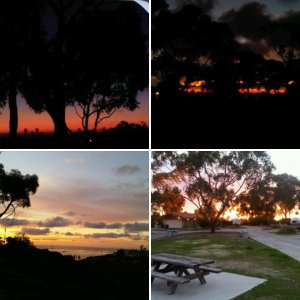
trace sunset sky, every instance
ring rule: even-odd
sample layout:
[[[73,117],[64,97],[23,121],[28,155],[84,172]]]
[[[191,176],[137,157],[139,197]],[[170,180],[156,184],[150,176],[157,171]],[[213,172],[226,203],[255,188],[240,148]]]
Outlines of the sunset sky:
[[[25,100],[20,97],[18,99],[19,121],[18,132],[22,133],[26,127],[28,132],[35,131],[37,127],[40,132],[52,132],[54,127],[53,123],[48,113],[44,112],[40,114],[36,114],[33,110],[32,111],[26,103]],[[138,98],[140,103],[139,108],[134,111],[130,111],[123,109],[121,109],[115,113],[112,117],[103,121],[100,125],[98,129],[105,127],[107,128],[114,127],[121,121],[126,121],[130,123],[135,123],[146,122],[148,125],[149,118],[148,99],[149,95],[148,90],[139,93]],[[77,116],[73,107],[68,107],[67,109],[66,118],[67,124],[71,130],[77,131],[78,128],[81,128],[81,119]],[[0,133],[8,133],[9,127],[9,110],[7,105],[2,111],[0,108]]]
[[[142,244],[148,248],[148,192],[149,188],[148,177],[148,152],[119,152],[99,151],[95,152],[43,151],[32,152],[28,151],[20,152],[9,151],[0,153],[0,161],[7,172],[13,169],[18,169],[24,174],[38,174],[40,185],[36,194],[31,197],[31,207],[26,209],[18,209],[13,223],[11,220],[3,221],[0,227],[0,235],[3,239],[6,227],[6,236],[13,236],[20,233],[25,233],[38,246],[83,246],[120,249],[125,248],[136,249]]]
[[[300,180],[300,150],[268,150],[267,152],[270,156],[271,160],[276,168],[273,172],[275,174],[281,174],[286,173],[290,175],[292,175],[296,177]],[[193,213],[196,207],[192,204],[190,202],[186,202],[186,204],[183,210],[189,212]],[[232,213],[226,214],[231,216],[236,217],[235,211],[232,215]]]

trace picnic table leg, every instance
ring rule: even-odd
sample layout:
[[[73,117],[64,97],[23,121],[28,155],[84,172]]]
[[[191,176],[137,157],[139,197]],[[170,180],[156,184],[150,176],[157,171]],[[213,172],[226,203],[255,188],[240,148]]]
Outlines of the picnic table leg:
[[[160,262],[156,262],[154,265],[154,269],[152,270],[157,271],[158,270],[161,264]],[[152,284],[155,278],[156,277],[151,277],[151,284]]]
[[[169,295],[175,294],[178,284],[174,283],[171,283],[170,286],[170,290]]]
[[[194,267],[194,269],[195,273],[199,274],[199,277],[198,278],[200,282],[200,284],[205,284],[206,282],[205,277],[204,279],[204,274],[198,267]]]

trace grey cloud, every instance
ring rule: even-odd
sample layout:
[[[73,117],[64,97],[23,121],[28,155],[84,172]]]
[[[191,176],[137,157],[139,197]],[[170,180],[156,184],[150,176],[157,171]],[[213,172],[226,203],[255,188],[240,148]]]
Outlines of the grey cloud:
[[[265,33],[264,28],[269,25],[273,18],[268,14],[266,5],[258,2],[251,2],[244,5],[238,10],[233,9],[223,14],[219,19],[219,20],[223,22],[227,22],[235,32],[238,35],[244,36],[253,39],[260,39],[264,37]]]
[[[36,228],[23,228],[21,232],[21,234],[39,235],[44,235],[50,233],[50,232],[49,228],[40,229]]]
[[[113,238],[111,239],[126,237],[130,237],[130,235],[126,233],[119,233],[121,234],[113,233],[94,233],[92,234],[87,234],[83,236],[86,238]]]
[[[107,224],[106,228],[111,229],[117,229],[122,228],[123,225],[120,223],[114,223],[110,224]]]
[[[95,223],[89,222],[84,222],[84,227],[93,228],[97,228],[99,229],[106,228],[107,224],[106,226],[106,223],[102,222]]]
[[[57,216],[59,217],[50,218],[52,219],[46,219],[48,220],[38,222],[38,226],[45,227],[65,227],[72,224],[72,221],[68,219],[61,217]]]
[[[149,236],[148,235],[146,236],[142,236],[139,234],[135,234],[137,235],[132,235],[129,237],[133,240],[149,241],[147,240],[149,240]]]
[[[134,233],[138,232],[147,231],[149,230],[149,224],[147,223],[139,223],[135,222],[137,223],[128,223],[124,224],[125,232],[130,233]]]
[[[123,176],[125,175],[137,173],[139,170],[140,172],[140,167],[131,165],[124,165],[116,169],[115,174],[119,176]]]
[[[117,223],[107,224],[103,222],[93,223],[89,222],[85,222],[84,225],[84,227],[92,228],[105,229],[103,228],[110,229],[119,229],[124,227],[124,230],[129,233],[130,232],[135,232],[148,231],[149,224],[147,223],[137,223],[139,222],[133,223],[127,223],[123,224],[121,223]]]
[[[71,232],[66,232],[65,235],[68,236],[74,236],[75,234]]]
[[[207,13],[211,11],[215,6],[218,2],[218,0],[167,0],[168,4],[169,4],[170,10],[177,11],[181,10],[184,6],[190,5],[194,5],[199,7],[204,11],[202,12]]]
[[[19,226],[28,225],[30,222],[28,220],[24,219],[19,219],[8,218],[1,220],[0,224],[4,226]]]
[[[64,213],[64,215],[69,216],[75,216],[76,214],[76,212],[72,211],[68,211]]]
[[[288,5],[297,3],[298,2],[300,1],[298,0],[279,0],[277,1],[284,5]]]

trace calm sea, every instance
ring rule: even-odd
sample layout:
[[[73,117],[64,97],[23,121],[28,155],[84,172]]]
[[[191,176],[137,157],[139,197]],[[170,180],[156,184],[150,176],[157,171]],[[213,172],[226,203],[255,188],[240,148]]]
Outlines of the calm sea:
[[[117,251],[117,249],[98,248],[84,247],[74,247],[54,246],[48,246],[50,247],[43,246],[38,247],[41,249],[47,249],[51,251],[54,251],[62,253],[64,255],[71,255],[80,256],[81,259],[83,259],[90,256],[100,256],[108,254],[111,254]]]

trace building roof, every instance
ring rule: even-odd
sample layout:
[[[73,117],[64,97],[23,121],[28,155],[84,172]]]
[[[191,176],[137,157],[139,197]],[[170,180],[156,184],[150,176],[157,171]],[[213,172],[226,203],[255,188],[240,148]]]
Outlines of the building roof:
[[[196,215],[192,213],[184,212],[174,212],[165,216],[165,219],[180,219],[178,218],[186,220],[189,219],[195,219],[196,217]]]

